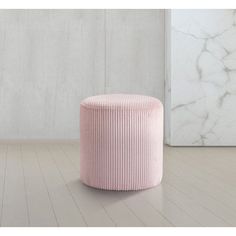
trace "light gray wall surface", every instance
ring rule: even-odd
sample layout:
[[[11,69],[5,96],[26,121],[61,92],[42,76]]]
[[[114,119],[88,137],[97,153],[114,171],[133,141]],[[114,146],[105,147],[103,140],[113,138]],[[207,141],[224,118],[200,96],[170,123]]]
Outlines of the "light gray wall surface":
[[[154,96],[163,100],[164,92],[164,10],[0,10],[0,139],[79,139],[79,105],[82,99],[89,96],[104,93],[139,93]]]
[[[107,44],[107,91],[112,93],[117,92],[121,92],[145,94],[157,97],[163,100],[164,94],[164,30],[164,11],[158,10],[109,10],[106,17],[107,21],[106,26]]]

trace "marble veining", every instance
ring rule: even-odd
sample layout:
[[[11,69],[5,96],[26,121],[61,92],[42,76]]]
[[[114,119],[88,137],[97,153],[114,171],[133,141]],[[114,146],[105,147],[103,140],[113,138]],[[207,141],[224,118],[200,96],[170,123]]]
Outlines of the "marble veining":
[[[197,146],[232,145],[236,145],[236,113],[235,109],[236,101],[236,10],[171,10],[168,17],[170,17],[168,28],[170,32],[170,40],[168,52],[170,56],[168,69],[169,73],[166,84],[171,84],[166,89],[166,93],[170,100],[170,114],[168,143],[172,145],[192,145]]]

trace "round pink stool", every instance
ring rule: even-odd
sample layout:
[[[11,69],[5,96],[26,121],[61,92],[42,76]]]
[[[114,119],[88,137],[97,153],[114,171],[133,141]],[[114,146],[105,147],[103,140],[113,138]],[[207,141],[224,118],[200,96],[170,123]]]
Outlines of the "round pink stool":
[[[115,94],[109,94],[90,97],[82,101],[80,107],[80,175],[81,181],[87,185],[97,188],[111,190],[138,190],[153,187],[161,182],[163,167],[163,107],[161,103],[158,99],[151,97],[139,95]]]

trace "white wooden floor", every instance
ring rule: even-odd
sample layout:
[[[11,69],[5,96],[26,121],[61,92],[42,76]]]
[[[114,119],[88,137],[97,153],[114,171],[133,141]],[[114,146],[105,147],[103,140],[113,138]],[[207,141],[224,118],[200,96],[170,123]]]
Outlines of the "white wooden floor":
[[[27,144],[0,144],[0,226],[236,226],[236,148],[177,148],[165,147],[164,164],[164,176],[162,184],[155,188],[143,191],[133,192],[124,192],[102,191],[87,187],[79,182],[79,145],[74,143]]]

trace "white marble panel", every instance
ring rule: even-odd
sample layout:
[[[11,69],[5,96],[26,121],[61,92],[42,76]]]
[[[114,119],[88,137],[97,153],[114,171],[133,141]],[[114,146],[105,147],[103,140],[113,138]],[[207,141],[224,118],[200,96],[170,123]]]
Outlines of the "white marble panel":
[[[170,101],[169,110],[171,110],[168,125],[169,131],[167,138],[169,144],[179,146],[197,146],[236,145],[236,52],[236,10],[170,10],[168,13],[169,22],[166,27],[169,32],[169,42],[167,53],[170,59],[166,83],[171,85],[171,93],[167,93],[170,88],[166,87],[166,95]]]

